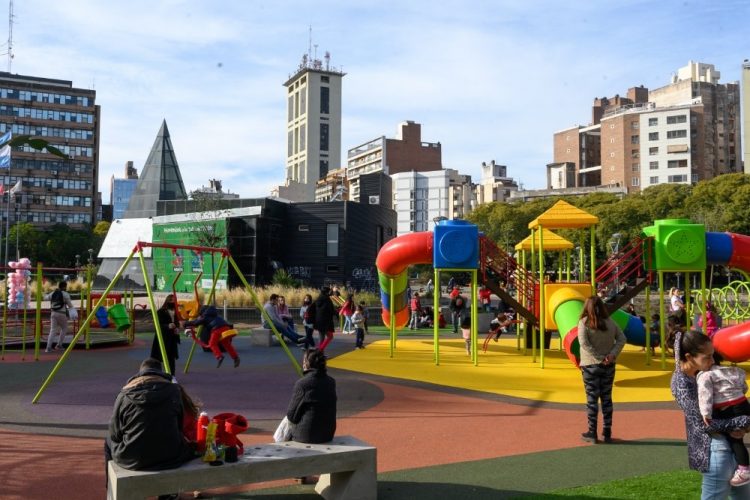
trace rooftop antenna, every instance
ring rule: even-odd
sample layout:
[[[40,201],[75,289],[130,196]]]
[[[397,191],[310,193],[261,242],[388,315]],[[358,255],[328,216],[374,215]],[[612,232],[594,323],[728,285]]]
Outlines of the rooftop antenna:
[[[309,30],[308,49],[307,56],[308,56],[307,60],[311,60],[312,52],[312,25],[309,25]]]
[[[8,73],[11,73],[12,61],[14,56],[13,51],[13,20],[14,16],[13,11],[13,0],[9,0],[9,33],[7,45],[8,45],[8,49],[7,53],[8,57]]]

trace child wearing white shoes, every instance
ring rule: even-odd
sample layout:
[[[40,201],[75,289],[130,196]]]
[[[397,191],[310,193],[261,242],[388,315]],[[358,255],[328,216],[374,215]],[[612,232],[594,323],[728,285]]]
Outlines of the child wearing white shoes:
[[[729,419],[739,416],[750,416],[750,404],[745,395],[748,388],[746,381],[746,374],[743,369],[735,366],[719,366],[722,359],[719,353],[714,353],[714,363],[709,370],[698,373],[697,378],[699,407],[705,423],[708,424],[712,418],[721,419]],[[735,438],[730,435],[726,435],[738,466],[729,483],[733,486],[741,486],[750,482],[750,456],[742,438]]]

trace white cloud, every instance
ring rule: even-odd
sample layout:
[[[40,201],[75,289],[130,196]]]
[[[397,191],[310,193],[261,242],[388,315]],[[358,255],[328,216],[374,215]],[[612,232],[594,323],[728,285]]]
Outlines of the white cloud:
[[[329,49],[334,66],[344,66],[342,160],[349,148],[383,135],[394,137],[398,122],[409,119],[422,123],[423,140],[442,143],[444,164],[478,178],[480,162],[495,159],[529,187],[540,187],[545,181],[545,164],[552,160],[552,132],[588,121],[593,97],[623,94],[629,87],[641,84],[654,88],[667,83],[670,73],[691,59],[715,63],[725,80],[737,79],[743,55],[735,51],[745,46],[743,19],[747,19],[748,4],[735,0],[718,3],[700,0],[690,2],[630,0],[612,3],[570,2],[562,10],[557,2],[455,2],[333,1],[305,2],[225,1],[209,3],[192,0],[144,1],[42,0],[16,3],[14,72],[73,81],[76,87],[95,87],[102,110],[100,168],[105,200],[111,174],[122,175],[123,164],[130,159],[141,169],[163,118],[167,120],[187,189],[207,184],[209,178],[221,178],[227,188],[244,196],[262,196],[284,179],[285,131],[285,95],[282,83],[294,71],[308,43],[308,24],[312,25],[319,58]]]

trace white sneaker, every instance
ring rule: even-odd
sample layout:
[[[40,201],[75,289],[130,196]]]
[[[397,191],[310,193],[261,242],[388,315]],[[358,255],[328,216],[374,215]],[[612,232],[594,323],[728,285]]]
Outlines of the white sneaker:
[[[750,483],[750,469],[739,469],[738,467],[729,483],[733,486],[741,486]]]

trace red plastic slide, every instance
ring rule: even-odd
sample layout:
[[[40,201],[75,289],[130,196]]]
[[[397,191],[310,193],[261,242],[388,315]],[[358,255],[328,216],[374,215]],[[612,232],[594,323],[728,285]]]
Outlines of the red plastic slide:
[[[381,295],[381,301],[383,305],[382,317],[385,325],[390,327],[390,310],[392,306],[396,315],[396,328],[402,328],[408,323],[409,317],[408,304],[406,293],[408,286],[408,277],[406,273],[408,266],[414,264],[428,264],[433,262],[433,246],[434,238],[432,232],[418,232],[405,234],[391,240],[382,247],[378,254],[376,265],[378,270]],[[394,296],[390,297],[390,279],[394,279]]]

